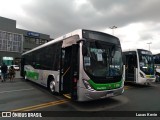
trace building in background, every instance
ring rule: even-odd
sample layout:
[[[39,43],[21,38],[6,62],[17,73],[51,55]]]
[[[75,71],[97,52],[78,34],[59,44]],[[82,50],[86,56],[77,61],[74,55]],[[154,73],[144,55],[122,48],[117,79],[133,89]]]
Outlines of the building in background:
[[[8,19],[9,18],[0,17],[0,61],[1,63],[4,62],[8,65],[15,64],[19,64],[21,55],[22,53],[34,48],[51,40],[49,35],[40,33],[38,32],[34,32],[29,30],[25,30],[17,28],[16,27],[16,20]]]

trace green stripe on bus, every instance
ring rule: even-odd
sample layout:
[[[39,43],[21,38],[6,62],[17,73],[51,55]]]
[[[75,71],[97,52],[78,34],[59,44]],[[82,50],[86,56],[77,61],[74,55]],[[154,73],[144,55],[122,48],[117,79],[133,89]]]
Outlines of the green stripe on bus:
[[[91,86],[96,90],[107,90],[119,88],[122,86],[122,80],[119,82],[114,83],[102,84],[97,84],[95,83],[91,80],[88,81]]]
[[[146,75],[146,78],[155,78],[155,76],[153,75]]]
[[[31,71],[26,71],[26,74],[27,78],[30,78],[34,80],[38,80],[39,76],[39,73]]]

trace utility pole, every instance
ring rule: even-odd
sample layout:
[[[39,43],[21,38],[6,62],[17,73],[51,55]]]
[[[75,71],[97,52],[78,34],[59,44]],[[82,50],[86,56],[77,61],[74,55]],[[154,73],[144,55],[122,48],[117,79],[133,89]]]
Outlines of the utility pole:
[[[114,29],[118,28],[116,27],[118,26],[113,26],[108,28],[112,29],[112,35],[114,35]]]
[[[150,50],[150,44],[152,44],[152,42],[147,43],[149,46],[149,52]]]

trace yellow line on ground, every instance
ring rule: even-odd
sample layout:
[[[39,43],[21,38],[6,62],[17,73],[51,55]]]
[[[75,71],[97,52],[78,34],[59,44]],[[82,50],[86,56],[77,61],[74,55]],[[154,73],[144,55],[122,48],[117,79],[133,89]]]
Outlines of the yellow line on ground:
[[[69,99],[71,99],[71,96],[68,94],[64,94],[62,95]]]
[[[55,101],[41,104],[27,107],[17,109],[13,110],[11,110],[11,112],[20,111],[30,111],[38,109],[47,107],[56,105],[68,102],[67,100],[57,100],[59,101]]]
[[[69,101],[62,101],[64,102],[60,102],[53,104],[42,106],[30,109],[22,110],[25,111],[31,111],[39,109],[48,107],[57,105],[62,104],[67,102]]]

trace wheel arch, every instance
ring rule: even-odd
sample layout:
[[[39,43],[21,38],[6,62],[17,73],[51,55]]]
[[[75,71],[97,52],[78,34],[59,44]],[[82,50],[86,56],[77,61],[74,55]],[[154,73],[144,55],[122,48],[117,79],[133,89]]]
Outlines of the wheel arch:
[[[50,81],[53,80],[55,81],[55,76],[53,74],[49,74],[51,75],[48,75],[47,82],[47,88],[49,88]]]

